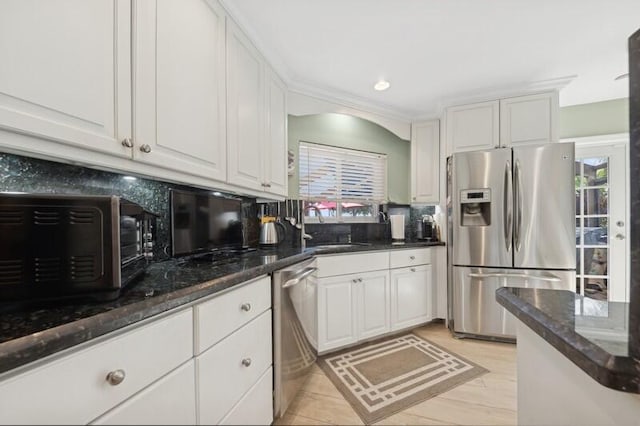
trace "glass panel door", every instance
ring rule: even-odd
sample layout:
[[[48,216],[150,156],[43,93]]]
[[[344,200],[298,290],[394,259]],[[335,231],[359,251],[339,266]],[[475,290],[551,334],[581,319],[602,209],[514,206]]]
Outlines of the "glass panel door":
[[[608,146],[604,147],[576,148],[575,186],[576,206],[576,292],[590,298],[607,301],[624,301],[626,297],[626,247],[624,227],[626,219],[626,185],[625,148]]]

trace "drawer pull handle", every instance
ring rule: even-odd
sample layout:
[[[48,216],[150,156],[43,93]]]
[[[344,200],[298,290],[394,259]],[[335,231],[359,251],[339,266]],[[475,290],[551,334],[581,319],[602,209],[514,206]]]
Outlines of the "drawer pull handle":
[[[252,362],[251,358],[245,358],[241,361],[243,366],[248,367],[250,366]]]
[[[251,309],[251,304],[249,303],[243,303],[241,306],[241,310],[246,311],[244,312],[249,312]]]
[[[363,281],[362,278],[358,278],[358,282],[362,282]]]
[[[114,386],[118,385],[123,382],[126,376],[125,371],[121,369],[120,369],[109,372],[106,378],[107,382],[111,385]]]
[[[416,269],[415,268],[411,268],[411,272],[416,272]]]
[[[410,260],[415,260],[415,256],[410,256]]]

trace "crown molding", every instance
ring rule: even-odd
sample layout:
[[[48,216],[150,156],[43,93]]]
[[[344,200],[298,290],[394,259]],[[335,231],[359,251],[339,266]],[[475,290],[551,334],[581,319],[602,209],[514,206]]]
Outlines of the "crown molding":
[[[438,114],[442,113],[444,109],[450,106],[460,105],[493,100],[503,98],[525,95],[554,90],[559,91],[579,76],[572,75],[555,78],[529,82],[525,82],[515,85],[488,88],[467,92],[463,94],[443,98],[438,102],[437,109]]]

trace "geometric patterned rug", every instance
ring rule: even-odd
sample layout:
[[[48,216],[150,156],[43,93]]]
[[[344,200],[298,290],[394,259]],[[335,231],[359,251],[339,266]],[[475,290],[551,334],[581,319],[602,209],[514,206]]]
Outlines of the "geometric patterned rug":
[[[458,355],[414,334],[401,335],[367,343],[319,358],[318,364],[359,415],[365,424],[371,424],[486,373],[488,370]]]

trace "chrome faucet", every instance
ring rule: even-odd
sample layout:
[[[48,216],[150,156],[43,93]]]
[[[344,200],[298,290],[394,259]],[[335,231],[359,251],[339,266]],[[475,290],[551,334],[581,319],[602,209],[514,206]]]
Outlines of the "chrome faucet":
[[[312,209],[316,211],[318,219],[320,223],[324,223],[324,218],[323,218],[321,213],[317,206],[311,205],[309,204],[304,207],[303,212],[305,212],[310,209]]]

